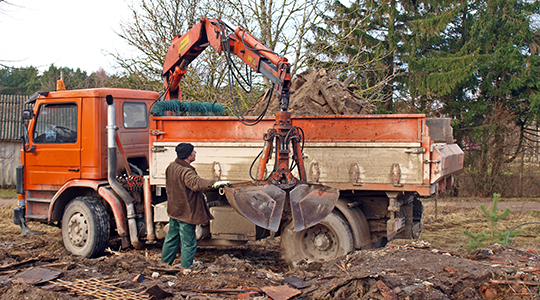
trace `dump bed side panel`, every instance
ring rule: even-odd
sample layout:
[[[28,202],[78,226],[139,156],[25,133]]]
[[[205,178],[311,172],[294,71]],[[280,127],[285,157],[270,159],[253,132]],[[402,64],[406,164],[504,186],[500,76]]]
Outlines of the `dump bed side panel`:
[[[433,149],[425,116],[417,114],[399,115],[326,116],[306,117],[292,117],[292,125],[302,128],[305,137],[304,150],[304,159],[308,180],[333,186],[343,190],[406,191],[414,191],[422,195],[429,195],[435,190],[431,187],[444,176],[456,172],[462,168],[462,152],[456,151],[448,155],[438,155],[436,160],[430,158]],[[250,171],[255,176],[257,165],[256,160],[263,147],[263,134],[275,124],[273,118],[266,118],[256,126],[245,126],[233,117],[152,117],[151,146],[151,164],[150,168],[151,184],[158,185],[165,185],[165,168],[176,158],[174,147],[181,142],[189,142],[194,144],[198,154],[194,165],[202,177],[233,181],[251,180]],[[446,161],[442,164],[453,164],[444,172],[438,172],[436,177],[432,169],[441,164],[441,160]],[[273,167],[271,163],[267,168],[270,172]],[[460,148],[456,145],[450,149]],[[441,150],[434,150],[439,154]]]

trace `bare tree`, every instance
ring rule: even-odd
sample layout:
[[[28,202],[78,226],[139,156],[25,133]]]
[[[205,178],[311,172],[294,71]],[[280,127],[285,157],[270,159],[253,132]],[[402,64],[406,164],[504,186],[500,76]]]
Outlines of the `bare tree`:
[[[226,6],[221,8],[223,17],[245,28],[265,44],[269,48],[288,58],[292,65],[291,73],[294,74],[305,66],[306,56],[304,44],[306,39],[310,36],[311,28],[322,22],[321,13],[328,6],[325,0],[304,1],[302,0],[225,0]]]
[[[175,0],[169,3],[162,0],[135,0],[130,7],[132,18],[123,21],[119,35],[134,49],[134,55],[128,56],[118,53],[114,54],[118,64],[123,73],[124,82],[123,86],[156,90],[162,90],[161,77],[162,67],[170,44],[174,36],[184,34],[202,17],[221,19],[233,28],[240,25],[275,52],[290,59],[292,75],[307,68],[309,55],[305,43],[314,38],[312,29],[318,26],[323,26],[323,13],[329,5],[329,0],[306,1],[302,0],[229,0],[211,1]],[[262,95],[265,87],[269,87],[269,82],[259,74],[253,74],[252,89],[254,93],[248,94],[241,89],[239,84],[231,82],[227,70],[227,62],[213,50],[207,50],[191,63],[181,82],[182,98],[187,101],[207,101],[216,102],[228,106],[238,99],[242,102],[241,106],[247,109],[258,98]],[[243,62],[236,58],[232,57],[237,66],[242,69]]]
[[[116,53],[110,53],[116,61],[123,75],[132,78],[133,84],[143,84],[147,88],[160,89],[161,73],[166,54],[174,36],[181,34],[196,22],[198,13],[197,5],[199,1],[193,0],[175,0],[169,1],[157,0],[139,0],[129,5],[131,19],[122,21],[120,32],[116,33],[132,48],[131,53],[124,53],[117,50]],[[145,80],[153,83],[144,83]]]
[[[120,86],[149,89],[158,91],[162,89],[161,77],[165,58],[174,37],[185,33],[207,14],[206,6],[211,5],[214,12],[220,12],[220,2],[209,4],[194,0],[175,0],[171,1],[159,0],[137,0],[129,6],[131,13],[131,18],[122,22],[120,31],[118,35],[126,41],[132,50],[133,55],[118,52],[112,53],[123,76],[119,83]],[[199,101],[224,102],[223,90],[227,84],[226,67],[226,61],[214,51],[210,49],[200,54],[197,59],[192,62],[182,80],[181,85],[183,99],[189,101]]]

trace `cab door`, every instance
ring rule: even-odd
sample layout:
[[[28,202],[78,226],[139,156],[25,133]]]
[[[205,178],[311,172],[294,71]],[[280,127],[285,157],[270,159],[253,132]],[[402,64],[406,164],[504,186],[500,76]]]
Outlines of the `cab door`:
[[[38,191],[50,191],[53,193],[70,180],[81,178],[81,160],[80,156],[81,148],[81,110],[82,98],[76,98],[74,99],[64,99],[49,103],[40,103],[32,128],[30,128],[30,146],[34,148],[34,151],[25,153],[25,158],[26,176],[25,181],[27,190],[39,193]]]

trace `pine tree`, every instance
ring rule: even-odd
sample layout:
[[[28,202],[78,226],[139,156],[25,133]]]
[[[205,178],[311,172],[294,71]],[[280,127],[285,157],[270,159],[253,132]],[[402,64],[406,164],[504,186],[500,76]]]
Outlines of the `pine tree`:
[[[410,89],[414,99],[425,99],[427,103],[421,107],[426,110],[437,106],[438,113],[454,117],[456,131],[459,142],[466,138],[473,142],[476,148],[469,157],[474,174],[473,178],[484,196],[493,193],[494,185],[504,165],[517,156],[524,136],[523,131],[538,118],[540,111],[540,58],[538,54],[539,34],[532,24],[532,17],[540,12],[540,2],[521,0],[463,0],[446,3],[446,9],[434,14],[433,18],[426,18],[417,21],[416,37],[419,41],[409,61],[411,76]],[[518,143],[510,146],[506,144],[507,136],[511,130],[512,124],[518,125],[522,132]]]
[[[357,89],[356,94],[365,100],[374,102],[384,112],[393,112],[393,83],[399,70],[394,70],[394,64],[397,41],[395,24],[397,19],[396,0],[356,0],[348,6],[336,0],[323,15],[324,24],[313,28],[313,37],[307,45],[309,55],[308,66],[312,68],[323,68],[332,71],[342,80],[348,83],[352,83]]]

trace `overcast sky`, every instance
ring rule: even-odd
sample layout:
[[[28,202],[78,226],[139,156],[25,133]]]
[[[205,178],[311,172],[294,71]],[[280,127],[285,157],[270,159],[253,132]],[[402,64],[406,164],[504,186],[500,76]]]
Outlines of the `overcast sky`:
[[[58,67],[80,68],[90,73],[96,71],[101,67],[108,73],[115,73],[113,59],[104,52],[115,52],[116,48],[123,54],[127,45],[114,33],[119,31],[121,21],[130,18],[130,13],[125,0],[93,0],[89,1],[79,0],[7,0],[0,3],[0,64],[18,67],[34,66],[43,71],[53,64]]]

